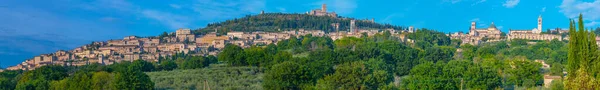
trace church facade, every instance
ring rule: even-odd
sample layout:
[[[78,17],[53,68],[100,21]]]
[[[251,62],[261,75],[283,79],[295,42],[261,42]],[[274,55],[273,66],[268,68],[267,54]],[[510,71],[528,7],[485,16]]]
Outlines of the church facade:
[[[551,40],[555,39],[562,40],[562,36],[558,35],[550,34],[543,34],[541,33],[543,29],[542,26],[542,24],[543,20],[541,14],[538,18],[537,24],[537,28],[535,28],[531,30],[517,30],[513,29],[509,30],[508,39],[508,40],[517,39],[537,40]]]
[[[492,22],[490,26],[486,28],[477,28],[476,25],[477,25],[476,22],[471,22],[471,26],[468,33],[466,34],[459,32],[452,34],[447,35],[449,36],[453,39],[457,39],[461,40],[463,44],[468,44],[477,45],[482,42],[489,41],[498,41],[502,39],[502,35],[501,37],[502,32],[497,28],[493,22]]]

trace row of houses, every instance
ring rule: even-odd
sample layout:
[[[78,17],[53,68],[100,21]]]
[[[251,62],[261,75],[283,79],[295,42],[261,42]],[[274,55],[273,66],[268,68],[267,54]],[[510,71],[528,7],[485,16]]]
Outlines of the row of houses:
[[[303,36],[309,34],[313,36],[328,36],[335,40],[344,37],[361,37],[362,33],[366,33],[370,36],[383,31],[389,31],[393,33],[398,33],[397,30],[390,29],[382,30],[364,30],[358,29],[351,32],[331,32],[327,33],[320,30],[306,30],[302,29],[279,32],[227,32],[226,35],[219,35],[215,32],[202,35],[196,35],[189,29],[179,29],[170,35],[163,37],[148,37],[128,36],[121,39],[96,42],[67,51],[61,50],[48,54],[44,54],[28,59],[17,65],[6,68],[8,70],[31,70],[42,66],[49,65],[78,66],[96,63],[107,65],[125,61],[144,60],[152,62],[158,62],[159,57],[165,57],[173,55],[177,53],[182,53],[196,55],[217,55],[226,44],[232,44],[240,46],[244,48],[253,46],[254,45],[267,45],[288,39],[294,36]]]

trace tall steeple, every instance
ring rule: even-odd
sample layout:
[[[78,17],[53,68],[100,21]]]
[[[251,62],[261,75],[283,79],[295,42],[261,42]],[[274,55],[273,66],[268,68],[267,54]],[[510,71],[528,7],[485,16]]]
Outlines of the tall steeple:
[[[322,4],[322,12],[327,12],[327,9],[326,4]]]
[[[475,33],[476,27],[476,23],[477,22],[473,21],[472,20],[471,25],[469,32],[470,35],[475,35],[476,31]]]
[[[539,15],[538,20],[538,24],[537,29],[538,29],[537,33],[541,33],[542,29],[543,31],[542,24],[542,20],[543,22],[542,17],[542,15]]]
[[[470,32],[471,31],[472,31],[476,29],[476,22],[472,21],[474,22],[471,22]]]

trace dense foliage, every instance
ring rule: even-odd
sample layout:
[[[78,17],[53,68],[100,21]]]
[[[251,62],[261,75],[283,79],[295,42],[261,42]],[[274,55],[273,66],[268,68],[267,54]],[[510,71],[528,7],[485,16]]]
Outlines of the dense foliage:
[[[322,30],[328,32],[336,31],[332,23],[339,23],[339,31],[345,31],[350,29],[350,20],[352,19],[324,16],[318,16],[303,14],[296,14],[274,13],[264,13],[266,14],[254,15],[249,15],[245,17],[229,20],[223,22],[208,24],[207,28],[198,29],[197,33],[203,33],[215,31],[215,29],[219,32],[224,34],[224,32],[235,31],[252,32],[259,31],[272,32],[294,30],[302,29],[309,30]],[[366,20],[356,20],[357,27],[365,28],[382,29],[390,29],[403,30],[403,27],[386,24],[382,24],[376,23]]]
[[[95,64],[83,66],[46,66],[30,71],[6,71],[0,73],[0,89],[32,90],[30,89],[54,90],[58,89],[81,90],[160,89],[242,89],[293,90],[306,89],[329,90],[350,90],[363,89],[372,90],[381,89],[385,90],[404,89],[431,89],[435,90],[458,89],[522,89],[542,87],[544,75],[562,76],[565,68],[568,73],[567,80],[554,80],[550,86],[553,89],[597,89],[600,78],[600,69],[598,52],[594,34],[585,30],[580,19],[579,31],[575,31],[575,23],[571,21],[570,42],[557,39],[548,41],[535,41],[520,39],[513,39],[508,41],[488,42],[479,45],[461,44],[460,40],[452,40],[443,33],[434,30],[420,29],[413,33],[402,33],[393,36],[388,30],[371,36],[341,38],[334,41],[328,36],[319,37],[310,35],[300,36],[293,36],[289,39],[264,46],[253,46],[245,48],[228,43],[218,56],[193,56],[189,54],[178,53],[165,57],[159,57],[157,62],[148,62],[144,60],[137,60],[133,62],[122,62],[106,66]],[[217,29],[221,33],[228,31],[272,31],[302,29],[333,31],[332,23],[341,23],[340,30],[345,30],[349,28],[349,19],[315,16],[300,14],[282,14],[272,13],[245,17],[212,24],[194,33],[203,33]],[[382,29],[387,28],[402,29],[402,27],[378,24],[367,21],[357,20],[358,27]],[[550,68],[542,68],[542,62],[549,64]],[[160,37],[173,36],[164,32]],[[402,42],[408,39],[415,41]]]
[[[165,57],[160,57],[158,62],[148,62],[144,60],[137,60],[133,62],[124,62],[106,66],[93,64],[79,67],[47,66],[31,71],[8,71],[0,73],[0,88],[13,89],[152,89],[198,89],[202,88],[221,89],[377,89],[503,89],[526,88],[541,86],[543,74],[562,75],[564,66],[568,62],[565,57],[569,49],[563,41],[556,40],[548,41],[541,41],[515,40],[481,44],[476,46],[467,44],[462,45],[439,32],[433,30],[421,29],[414,33],[401,33],[416,42],[401,42],[398,36],[393,36],[386,32],[369,37],[351,37],[332,40],[328,37],[317,37],[310,35],[293,37],[274,44],[244,48],[229,43],[217,57],[213,56],[195,56],[179,53]],[[542,69],[540,64],[533,60],[542,60],[551,65],[551,69]],[[553,87],[562,88],[560,84],[554,83]]]
[[[162,57],[158,60],[162,62],[148,62],[144,60],[136,60],[132,62],[126,62],[126,61],[105,66],[106,65],[93,64],[82,66],[54,66],[56,65],[45,66],[29,71],[6,71],[0,73],[0,89],[4,90],[8,89],[27,90],[56,90],[60,89],[77,90],[87,90],[91,89],[98,90],[104,90],[137,89],[137,90],[141,89],[145,90],[150,89],[154,89],[155,87],[149,76],[143,72],[148,72],[179,69],[194,69],[206,67],[211,63],[217,63],[216,57],[212,56],[205,57],[197,56],[190,56],[186,54],[177,53],[177,54],[167,57]]]
[[[567,68],[568,75],[567,76],[565,85],[566,89],[600,89],[600,57],[596,40],[596,35],[588,30],[584,28],[583,16],[581,14],[577,23],[574,21],[570,21],[569,36],[570,41],[568,44],[569,47]]]
[[[208,90],[209,88],[212,90],[238,90],[242,89],[255,90],[261,90],[262,86],[261,84],[263,80],[262,78],[263,74],[258,68],[254,67],[230,67],[225,65],[217,64],[213,64],[208,67],[197,69],[182,69],[169,71],[147,72],[148,75],[155,84],[155,89],[164,90]]]
[[[51,65],[47,66],[43,66],[34,70],[28,71],[6,71],[0,73],[0,88],[4,90],[10,90],[14,89],[19,90],[61,90],[65,89],[72,90],[88,90],[92,89],[96,90],[109,89],[115,90],[116,89],[153,89],[154,83],[150,80],[148,76],[141,71],[142,69],[138,66],[142,66],[141,63],[120,63],[106,66],[95,64],[77,67],[70,66],[68,67]]]

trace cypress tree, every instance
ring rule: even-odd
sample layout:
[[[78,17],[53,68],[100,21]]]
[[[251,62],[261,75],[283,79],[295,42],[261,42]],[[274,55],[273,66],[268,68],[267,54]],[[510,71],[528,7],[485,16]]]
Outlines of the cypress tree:
[[[579,55],[581,62],[580,60],[580,64],[584,64],[585,67],[587,67],[589,62],[588,55],[588,37],[587,32],[584,27],[584,24],[581,13],[580,15],[579,20],[579,26],[578,37],[580,37],[581,38],[577,39],[579,44],[580,51]],[[586,70],[590,70],[588,69],[586,68]]]
[[[589,52],[590,54],[589,59],[591,60],[589,64],[591,69],[588,69],[593,73],[591,73],[593,77],[598,77],[595,79],[600,79],[600,76],[599,78],[598,73],[600,73],[598,69],[599,69],[600,69],[600,68],[598,68],[598,45],[596,44],[597,42],[595,38],[596,38],[596,37],[595,33],[591,32],[588,34],[590,34],[589,45]],[[591,28],[590,30],[592,30]]]
[[[596,44],[595,38],[595,34],[591,34],[584,28],[583,21],[581,13],[578,22],[578,28],[574,28],[574,22],[572,21],[570,25],[570,39],[569,43],[568,64],[568,74],[566,84],[567,89],[572,89],[591,90],[596,89],[600,87],[600,83],[595,79],[598,79],[598,76],[595,76],[597,71],[593,69],[598,67],[594,64],[598,58],[596,53],[598,48]],[[579,31],[575,30],[579,28]]]
[[[569,49],[568,56],[567,71],[569,76],[572,77],[577,76],[575,72],[578,67],[578,59],[576,59],[577,57],[577,51],[578,49],[576,44],[577,40],[577,36],[576,31],[574,26],[575,22],[572,20],[570,20],[569,31]],[[568,79],[572,79],[574,78],[570,78]],[[569,86],[568,84],[567,86]]]

